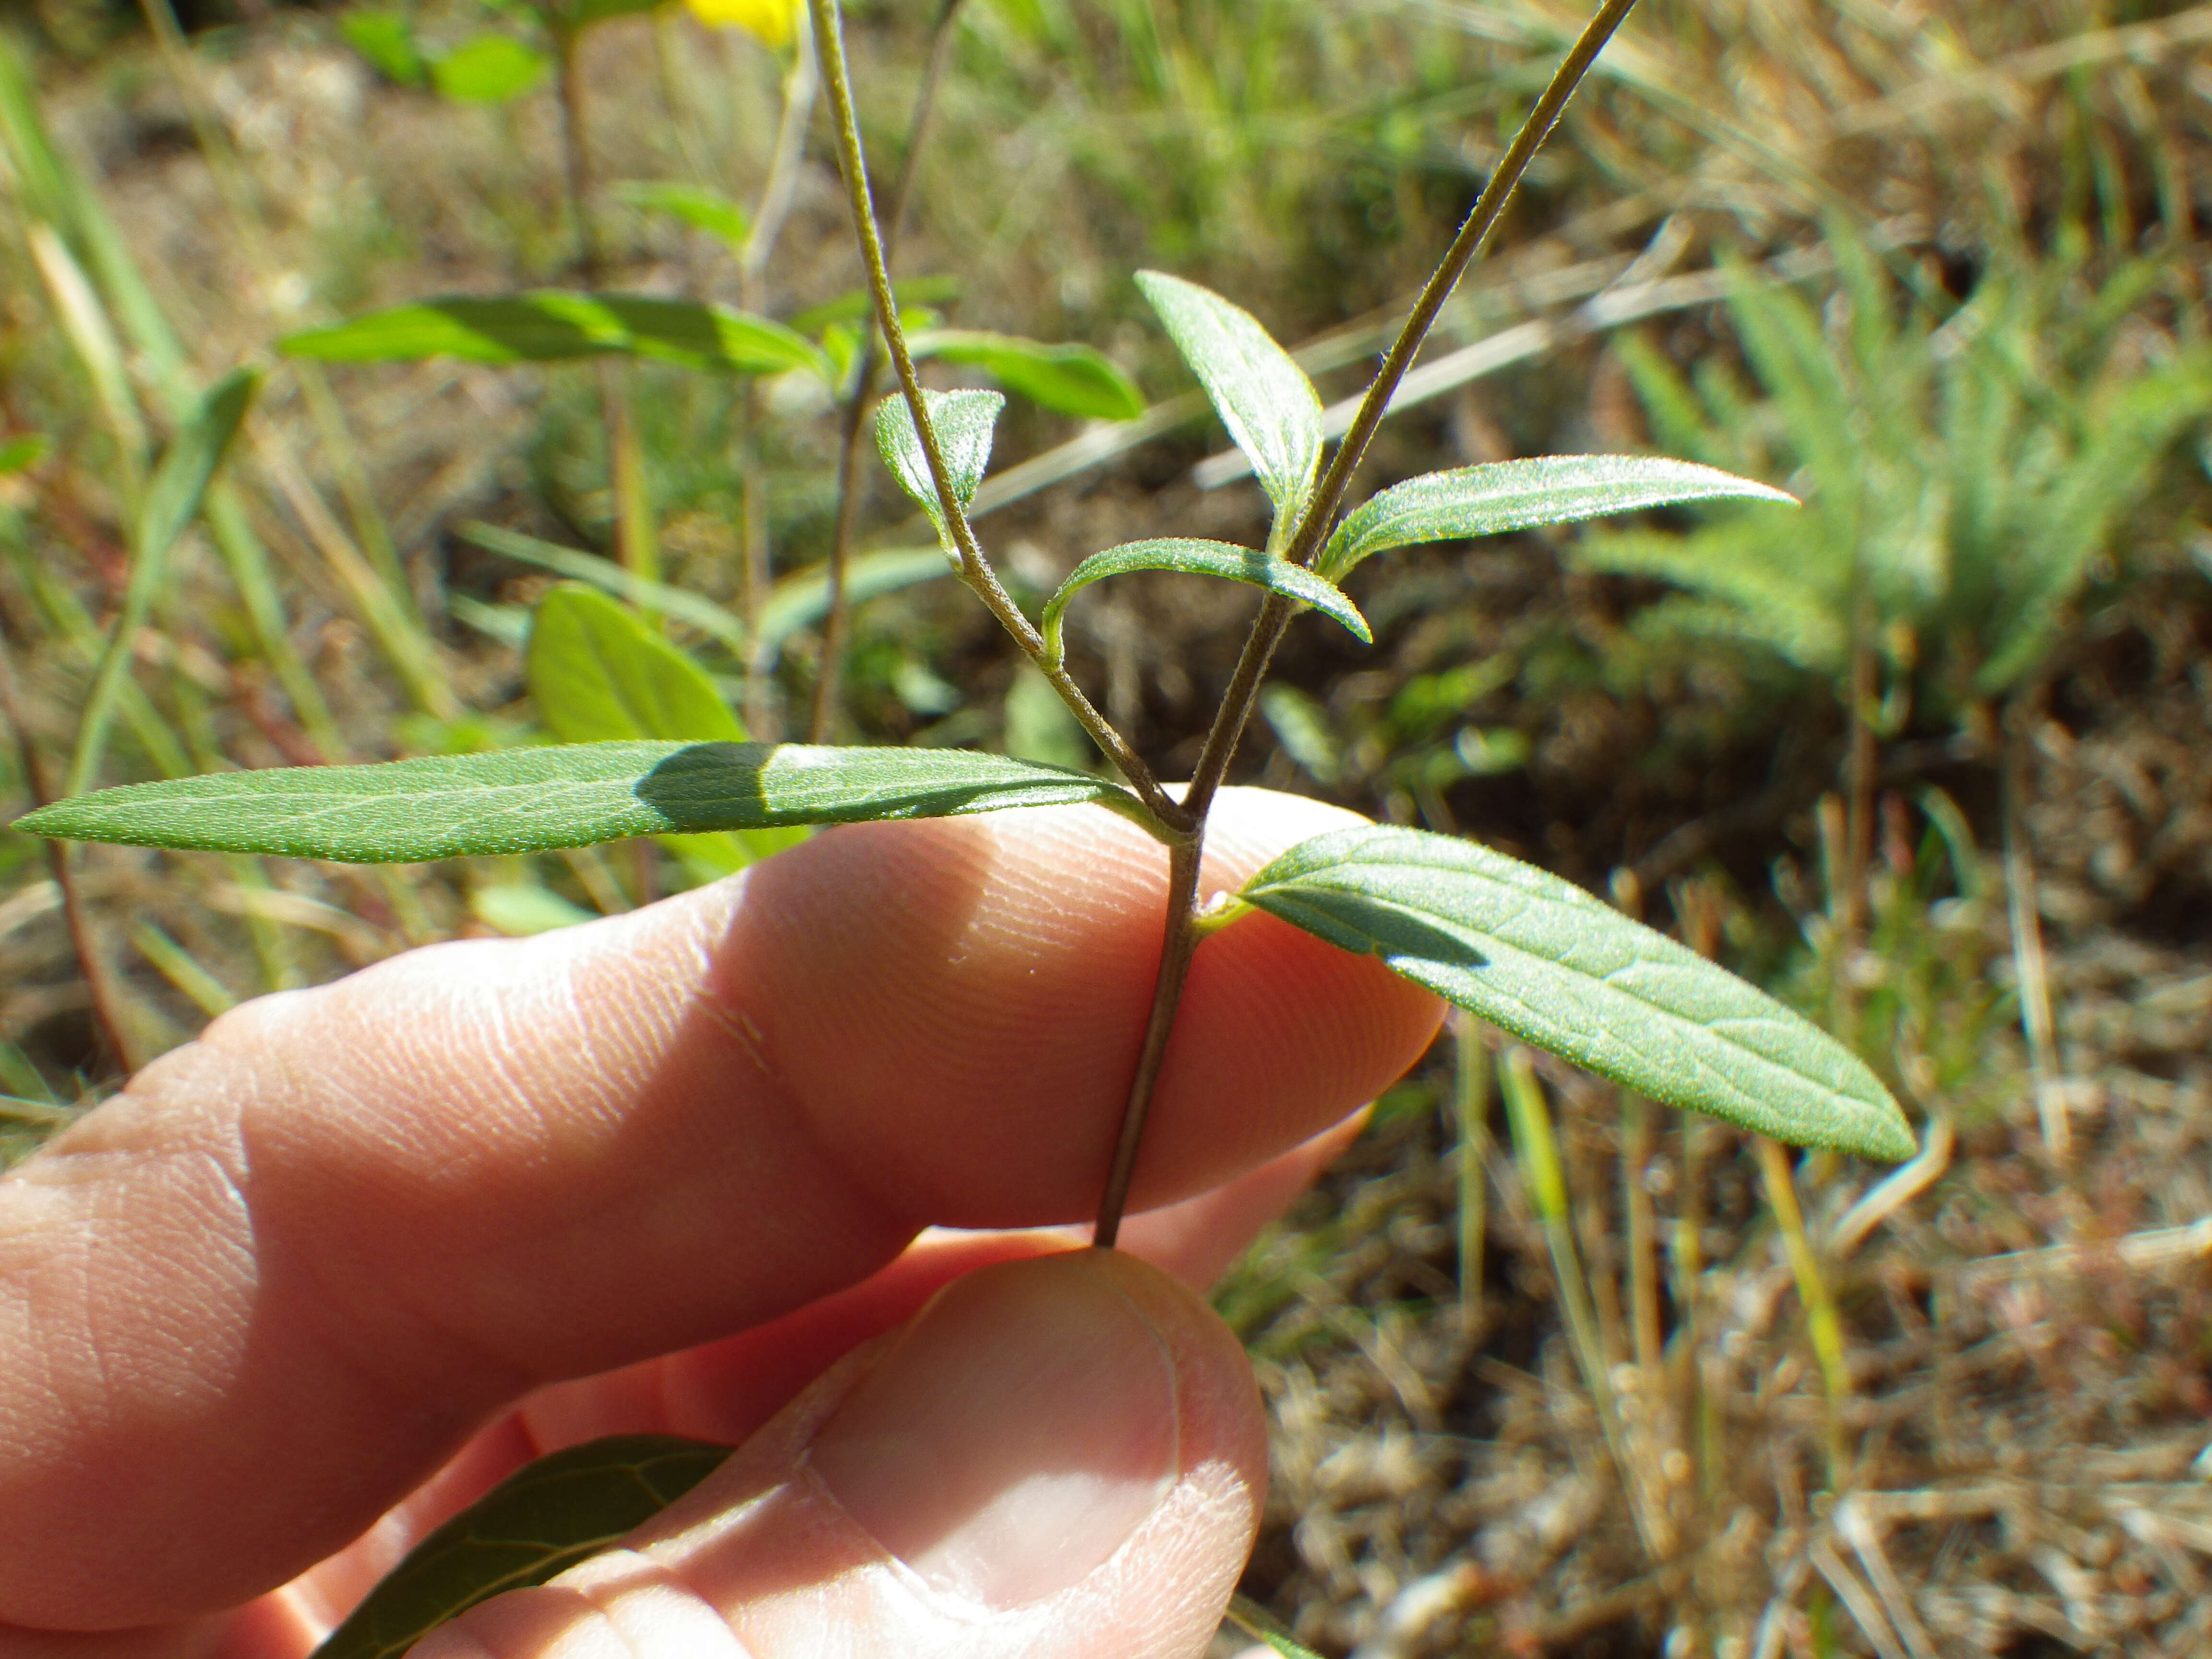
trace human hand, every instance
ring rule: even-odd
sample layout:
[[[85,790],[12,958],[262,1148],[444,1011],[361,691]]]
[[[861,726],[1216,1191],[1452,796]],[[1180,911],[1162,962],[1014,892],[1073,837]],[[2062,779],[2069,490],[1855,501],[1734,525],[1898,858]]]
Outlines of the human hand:
[[[422,1533],[535,1455],[605,1434],[652,1430],[744,1443],[726,1465],[635,1537],[555,1583],[490,1601],[417,1650],[427,1659],[811,1659],[827,1654],[1138,1659],[1197,1653],[1245,1559],[1265,1483],[1264,1424],[1242,1352],[1185,1280],[1203,1284],[1318,1166],[1335,1124],[1412,1063],[1437,1026],[1434,1000],[1381,968],[1256,915],[1205,943],[1192,972],[1139,1171],[1127,1253],[1068,1252],[1082,1233],[1032,1231],[1088,1215],[1106,1162],[1157,957],[1165,860],[1139,830],[1104,811],[1069,808],[834,830],[737,878],[628,916],[526,941],[474,941],[413,952],[325,988],[248,1004],[155,1066],[0,1185],[0,1659],[295,1659]],[[1209,890],[1344,816],[1288,797],[1238,790],[1215,809]]]

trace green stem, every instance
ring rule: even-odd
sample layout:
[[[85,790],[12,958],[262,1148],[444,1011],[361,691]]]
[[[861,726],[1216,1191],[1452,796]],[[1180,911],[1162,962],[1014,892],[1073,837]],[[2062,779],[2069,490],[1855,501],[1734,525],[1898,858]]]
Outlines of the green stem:
[[[879,362],[875,333],[864,335],[843,421],[838,472],[837,506],[828,568],[828,603],[822,635],[821,657],[810,720],[809,742],[818,744],[830,743],[837,720],[850,617],[847,581],[860,494],[859,477],[867,410],[873,400]],[[921,154],[956,36],[954,27],[963,0],[944,0],[909,122],[907,142],[886,219],[884,263],[891,268],[902,235]]]

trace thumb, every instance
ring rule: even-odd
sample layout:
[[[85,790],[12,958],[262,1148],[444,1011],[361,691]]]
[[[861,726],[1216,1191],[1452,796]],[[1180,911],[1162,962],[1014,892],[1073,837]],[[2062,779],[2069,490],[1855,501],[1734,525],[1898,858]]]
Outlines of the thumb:
[[[723,1468],[627,1541],[541,1587],[495,1597],[417,1645],[412,1659],[815,1659],[826,1655],[957,1659],[1190,1659],[1206,1649],[1248,1556],[1266,1486],[1265,1424],[1248,1364],[1231,1334],[1191,1291],[1124,1254],[1085,1250],[984,1267],[941,1291],[903,1330],[840,1363],[744,1446]]]

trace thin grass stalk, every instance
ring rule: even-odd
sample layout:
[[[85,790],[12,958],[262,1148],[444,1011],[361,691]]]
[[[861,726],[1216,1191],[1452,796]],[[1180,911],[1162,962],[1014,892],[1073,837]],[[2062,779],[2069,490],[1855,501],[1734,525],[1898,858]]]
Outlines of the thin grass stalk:
[[[1848,1468],[1842,1418],[1851,1392],[1843,1326],[1827,1281],[1808,1237],[1787,1153],[1779,1143],[1762,1135],[1755,1139],[1766,1200],[1777,1219],[1806,1316],[1809,1339],[1821,1372],[1826,1400],[1826,1437],[1831,1489],[1841,1491]]]
[[[827,608],[822,633],[821,656],[809,725],[810,743],[829,744],[839,716],[843,666],[849,631],[849,605],[847,586],[852,543],[860,493],[859,481],[867,414],[875,398],[880,360],[874,331],[864,332],[854,374],[853,387],[843,414],[837,481],[837,505],[827,572]],[[956,36],[955,25],[963,0],[943,0],[909,121],[907,140],[885,220],[884,258],[887,270],[894,270],[910,205],[918,166]]]
[[[137,1070],[137,1062],[121,994],[102,953],[79,884],[72,844],[54,839],[45,846],[50,872],[61,898],[64,923],[89,1000],[95,1030],[115,1065],[126,1079]],[[15,734],[23,780],[34,807],[46,805],[57,798],[45,760],[27,722],[14,662],[14,647],[3,617],[0,617],[0,714]]]
[[[2037,877],[2022,823],[2026,789],[2015,713],[2008,710],[1999,732],[2002,866],[2022,1030],[2029,1048],[2032,1082],[2045,1154],[2056,1168],[2065,1169],[2072,1160],[2070,1118],[2059,1090],[2054,1014],[2040,926]]]
[[[767,738],[774,714],[766,693],[767,660],[759,623],[773,580],[767,499],[767,472],[762,446],[764,421],[757,376],[747,376],[741,392],[740,538],[738,607],[748,640],[744,654],[744,714],[753,737]],[[781,83],[781,108],[770,164],[737,264],[739,307],[750,312],[760,309],[766,269],[792,206],[806,136],[820,83],[815,44],[808,30],[797,32],[793,64]]]
[[[1644,1486],[1633,1460],[1612,1385],[1609,1364],[1587,1278],[1576,1246],[1572,1206],[1549,1111],[1528,1050],[1516,1043],[1504,1050],[1498,1061],[1501,1091],[1525,1188],[1545,1235],[1573,1351],[1639,1535],[1648,1553],[1657,1560],[1669,1553],[1664,1534],[1650,1510]]]
[[[248,170],[220,118],[169,0],[141,0],[141,7],[168,75],[179,90],[197,140],[235,230],[235,245],[245,253],[264,296],[274,289],[277,265],[270,252],[266,222],[255,201]],[[362,549],[397,593],[412,604],[412,592],[343,413],[319,363],[297,359],[291,366],[318,432],[319,446],[330,464]]]
[[[1636,1362],[1650,1385],[1656,1385],[1662,1374],[1663,1360],[1656,1218],[1649,1183],[1652,1145],[1650,1103],[1634,1091],[1623,1090],[1620,1097],[1621,1130],[1620,1179],[1629,1266],[1632,1348]]]
[[[1472,1014],[1455,1009],[1450,1018],[1455,1046],[1455,1085],[1452,1096],[1456,1142],[1456,1241],[1459,1276],[1459,1304],[1463,1326],[1470,1328],[1482,1309],[1491,1150],[1488,1121],[1493,1059]]]

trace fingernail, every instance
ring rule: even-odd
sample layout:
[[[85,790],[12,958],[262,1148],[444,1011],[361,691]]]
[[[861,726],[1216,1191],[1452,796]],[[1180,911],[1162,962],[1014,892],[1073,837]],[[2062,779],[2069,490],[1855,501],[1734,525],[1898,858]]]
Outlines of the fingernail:
[[[1176,1477],[1179,1443],[1171,1358],[1154,1328],[1084,1255],[1072,1255],[988,1267],[951,1285],[927,1305],[822,1430],[811,1456],[819,1477],[859,1525],[934,1587],[1000,1609],[1018,1607],[1067,1589],[1105,1562],[1155,1510]]]

